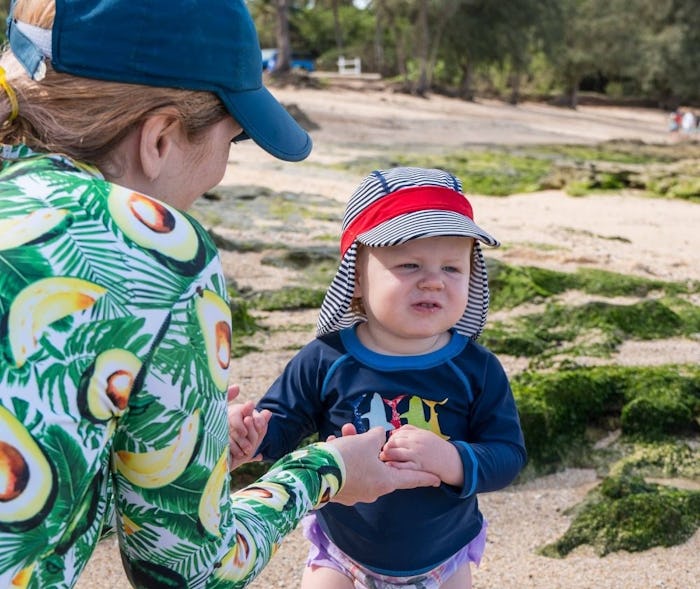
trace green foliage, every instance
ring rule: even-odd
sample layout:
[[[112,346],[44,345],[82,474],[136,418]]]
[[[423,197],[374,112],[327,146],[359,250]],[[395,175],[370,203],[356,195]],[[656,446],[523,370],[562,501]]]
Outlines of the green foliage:
[[[577,88],[584,88],[587,80],[598,80],[598,89],[617,99],[645,97],[662,105],[694,104],[700,99],[700,69],[695,66],[700,42],[700,17],[695,0],[657,3],[646,0],[561,0],[554,2],[523,0],[516,2],[471,2],[448,0],[426,2],[427,19],[419,19],[418,2],[378,0],[359,10],[350,0],[307,2],[288,0],[289,45],[297,51],[312,53],[321,69],[334,71],[338,54],[362,57],[363,71],[380,72],[386,79],[401,78],[405,88],[414,92],[424,80],[434,89],[469,98],[479,91],[492,93],[509,100],[519,100],[521,95],[547,96],[563,92],[570,104],[575,106]],[[262,47],[276,47],[277,5],[270,0],[248,0],[247,4],[254,16]]]
[[[613,551],[626,550],[631,552],[642,551],[658,545],[666,547],[682,543],[691,537],[700,525],[700,491],[686,491],[645,482],[641,477],[606,477],[599,487],[590,493],[585,503],[578,511],[569,529],[559,540],[542,548],[540,552],[544,555],[554,557],[563,557],[582,544],[591,544],[601,557]]]

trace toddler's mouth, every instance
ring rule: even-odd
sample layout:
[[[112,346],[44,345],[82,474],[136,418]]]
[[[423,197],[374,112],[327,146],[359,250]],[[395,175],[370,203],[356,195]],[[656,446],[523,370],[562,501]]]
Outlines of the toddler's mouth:
[[[433,302],[426,301],[424,302],[419,302],[414,305],[415,306],[420,308],[431,309],[440,308],[440,304]]]

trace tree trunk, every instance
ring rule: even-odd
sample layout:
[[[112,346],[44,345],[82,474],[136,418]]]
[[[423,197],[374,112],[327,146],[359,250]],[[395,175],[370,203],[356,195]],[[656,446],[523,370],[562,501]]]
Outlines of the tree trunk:
[[[338,0],[332,0],[332,9],[334,25],[334,29],[336,44],[338,51],[339,55],[342,55],[343,51],[343,37],[340,23],[338,5]]]
[[[467,59],[462,65],[461,69],[462,71],[462,78],[459,91],[459,96],[463,99],[467,101],[473,102],[475,97],[473,87],[473,68],[470,60]]]
[[[375,62],[374,67],[375,71],[378,71],[386,75],[385,66],[383,36],[383,14],[378,9],[376,17],[374,36],[373,45],[374,43],[374,56]]]
[[[520,101],[520,95],[521,75],[520,71],[516,70],[511,70],[509,78],[509,84],[511,88],[511,92],[509,102],[512,105],[517,105]]]
[[[278,75],[283,75],[289,73],[291,69],[291,54],[289,32],[289,0],[276,0],[277,22],[276,32],[277,52],[273,74]]]
[[[573,109],[577,109],[578,99],[578,80],[574,81],[570,81],[567,87],[565,98],[567,106]]]
[[[421,0],[419,4],[419,9],[417,26],[418,28],[418,49],[419,71],[419,77],[416,87],[416,93],[420,96],[424,96],[428,89],[428,71],[429,41],[428,18],[428,0]]]

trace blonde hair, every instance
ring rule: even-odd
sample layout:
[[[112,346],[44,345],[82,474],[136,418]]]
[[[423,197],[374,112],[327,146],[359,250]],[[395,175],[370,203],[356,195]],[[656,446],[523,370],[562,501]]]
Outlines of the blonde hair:
[[[57,72],[47,63],[46,76],[40,81],[32,80],[8,47],[0,58],[0,64],[6,71],[6,76],[18,99],[19,115],[10,121],[12,109],[7,93],[0,93],[0,121],[5,121],[0,128],[0,143],[22,143],[38,151],[61,153],[81,161],[102,167],[110,163],[109,155],[131,130],[157,111],[166,107],[172,110],[180,121],[189,139],[196,140],[207,129],[229,114],[215,93],[96,80]],[[48,29],[52,27],[55,11],[54,0],[17,0],[13,18],[29,24]]]

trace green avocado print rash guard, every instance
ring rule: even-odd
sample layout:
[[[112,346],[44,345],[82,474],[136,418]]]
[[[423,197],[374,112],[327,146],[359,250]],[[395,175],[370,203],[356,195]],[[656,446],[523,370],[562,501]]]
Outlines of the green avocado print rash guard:
[[[279,543],[309,510],[318,507],[338,491],[345,476],[338,452],[326,444],[318,444],[287,456],[255,484],[230,495],[226,401],[232,329],[225,282],[216,248],[204,229],[194,220],[162,202],[105,181],[97,170],[58,155],[40,155],[23,146],[3,147],[0,180],[0,587],[72,588],[101,537],[116,531],[126,572],[134,587],[243,587],[264,567]]]

